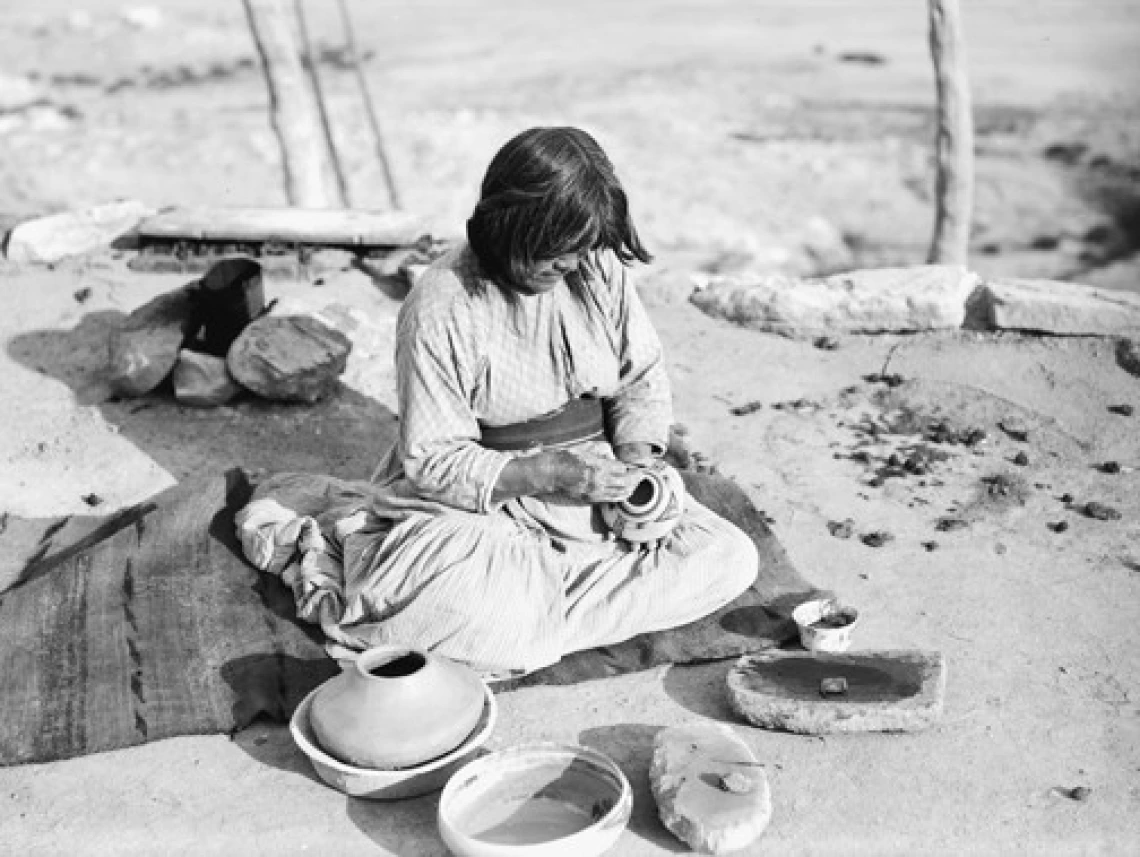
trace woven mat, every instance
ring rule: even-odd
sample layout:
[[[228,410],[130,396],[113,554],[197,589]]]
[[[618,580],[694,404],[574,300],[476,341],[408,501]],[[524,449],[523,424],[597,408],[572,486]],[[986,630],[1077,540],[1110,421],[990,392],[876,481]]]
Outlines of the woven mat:
[[[22,571],[19,583],[0,598],[0,766],[64,759],[181,735],[237,732],[259,717],[285,723],[304,695],[338,670],[325,654],[317,630],[294,621],[291,594],[273,577],[260,574],[243,560],[233,534],[233,514],[245,504],[251,489],[239,471],[221,477],[189,481],[137,506],[84,528],[84,537],[73,545],[44,545],[39,558]],[[688,626],[638,637],[616,646],[569,655],[558,664],[496,690],[535,684],[566,684],[658,666],[721,659],[777,646],[795,634],[788,617],[793,606],[818,592],[797,573],[763,518],[736,484],[723,477],[686,472],[686,485],[695,497],[748,531],[760,549],[761,569],[755,585],[722,611]]]

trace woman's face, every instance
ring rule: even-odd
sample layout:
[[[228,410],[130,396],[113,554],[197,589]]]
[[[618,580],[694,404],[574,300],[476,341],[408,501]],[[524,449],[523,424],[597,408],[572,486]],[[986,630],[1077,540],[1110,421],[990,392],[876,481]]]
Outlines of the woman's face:
[[[578,269],[581,257],[579,253],[568,253],[549,260],[540,260],[536,261],[523,285],[527,294],[543,294],[552,290],[562,283],[566,275]]]

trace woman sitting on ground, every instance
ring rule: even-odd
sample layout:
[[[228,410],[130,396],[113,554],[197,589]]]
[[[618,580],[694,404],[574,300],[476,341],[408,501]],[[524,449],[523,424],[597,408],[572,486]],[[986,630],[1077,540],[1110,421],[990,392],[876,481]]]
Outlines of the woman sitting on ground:
[[[350,650],[392,642],[432,650],[495,676],[519,675],[555,663],[564,655],[699,620],[737,597],[756,578],[758,557],[749,536],[690,498],[676,527],[659,543],[639,546],[612,536],[601,517],[598,505],[625,499],[666,450],[672,416],[670,390],[659,341],[625,268],[651,261],[633,226],[626,195],[608,158],[591,136],[576,128],[534,128],[510,140],[494,157],[483,181],[480,199],[467,225],[468,241],[431,264],[411,291],[399,315],[396,355],[400,420],[398,439],[372,480],[377,488],[367,511],[372,523],[346,536],[340,614],[321,619],[327,635]]]

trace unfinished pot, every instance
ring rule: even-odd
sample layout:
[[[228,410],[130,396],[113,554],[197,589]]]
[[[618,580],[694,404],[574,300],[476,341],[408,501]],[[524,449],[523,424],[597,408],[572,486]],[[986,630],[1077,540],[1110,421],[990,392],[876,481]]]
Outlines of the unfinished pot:
[[[446,658],[404,646],[390,645],[367,650],[340,675],[329,680],[314,696],[310,716],[311,728],[322,750],[341,761],[362,768],[389,770],[417,765],[452,751],[472,733],[483,711],[485,696],[484,684],[473,670]]]
[[[601,508],[602,517],[608,528],[619,538],[629,542],[640,543],[658,540],[669,534],[679,521],[683,513],[686,493],[683,480],[678,472],[670,466],[662,464],[644,469],[641,480],[630,496],[622,502],[603,504]]]

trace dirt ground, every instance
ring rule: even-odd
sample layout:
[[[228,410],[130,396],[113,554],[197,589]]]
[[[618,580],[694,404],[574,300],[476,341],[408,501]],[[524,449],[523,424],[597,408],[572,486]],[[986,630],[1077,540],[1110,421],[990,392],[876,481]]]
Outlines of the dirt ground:
[[[896,2],[519,2],[352,3],[406,207],[431,217],[440,236],[459,234],[488,157],[513,132],[539,122],[586,126],[613,154],[657,263],[642,281],[669,358],[678,415],[698,447],[750,492],[805,575],[861,609],[856,648],[931,648],[945,654],[949,677],[944,721],[926,733],[812,738],[736,727],[764,764],[773,789],[774,820],[753,854],[1128,854],[1140,839],[1140,716],[1136,591],[1140,579],[1140,380],[1118,367],[1110,340],[959,332],[913,336],[843,336],[834,352],[707,318],[682,298],[691,276],[745,268],[807,273],[922,260],[930,229],[931,86],[923,4]],[[244,401],[211,411],[181,407],[167,394],[114,402],[102,373],[107,333],[123,314],[188,277],[129,272],[126,253],[104,253],[43,269],[0,264],[0,384],[10,414],[0,423],[0,508],[8,521],[111,512],[191,475],[241,466],[256,473],[294,468],[358,477],[369,472],[391,438],[395,419],[390,346],[400,295],[357,271],[267,285],[280,307],[318,312],[353,338],[354,354],[338,394],[311,408]],[[0,73],[38,76],[49,103],[28,113],[0,114],[0,215],[21,215],[127,196],[153,204],[284,204],[279,161],[240,3],[165,2],[156,27],[138,26],[120,3],[1,2]],[[1054,277],[1140,292],[1140,3],[964,1],[978,120],[978,213],[972,265],[978,271]],[[61,763],[0,769],[0,854],[447,854],[435,828],[436,795],[390,805],[351,800],[321,785],[282,727],[259,724],[236,736],[187,737]],[[634,819],[613,853],[638,857],[684,850],[658,823],[646,780],[653,735],[662,727],[706,718],[733,723],[722,686],[728,664],[665,668],[567,689],[533,688],[502,695],[493,749],[536,738],[581,742],[614,756],[635,785]],[[323,68],[358,207],[381,206],[385,197],[351,79],[329,51]],[[876,479],[890,453],[918,448],[941,452],[926,475]],[[924,418],[986,430],[977,447],[931,443],[915,432]],[[334,6],[312,3],[311,22],[326,47],[341,42]],[[1091,499],[1119,509],[1119,521],[1091,520],[1078,510]],[[997,423],[1015,415],[1031,427],[1025,443],[1008,436]],[[863,379],[887,365],[906,380],[894,388]],[[854,536],[836,539],[827,524],[851,519]],[[874,548],[860,538],[880,531],[894,538]],[[962,529],[938,530],[947,516],[966,522]],[[1076,785],[1092,789],[1085,801],[1066,796]],[[730,409],[753,402],[763,407],[738,417]],[[0,590],[13,569],[0,558]],[[1108,411],[1131,403],[1133,417]]]

